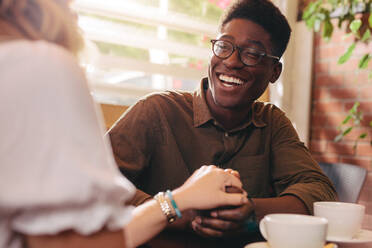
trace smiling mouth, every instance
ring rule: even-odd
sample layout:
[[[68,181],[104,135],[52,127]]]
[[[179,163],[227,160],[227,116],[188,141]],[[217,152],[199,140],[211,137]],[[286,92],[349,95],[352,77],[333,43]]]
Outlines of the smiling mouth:
[[[228,87],[235,87],[243,85],[245,82],[242,80],[238,78],[221,74],[220,73],[219,77],[218,77],[221,82],[223,86]]]

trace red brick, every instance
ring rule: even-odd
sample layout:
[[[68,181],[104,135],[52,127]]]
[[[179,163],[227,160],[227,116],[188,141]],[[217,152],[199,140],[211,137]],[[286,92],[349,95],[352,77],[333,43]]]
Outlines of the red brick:
[[[315,50],[315,60],[316,62],[320,62],[321,60],[329,58],[330,54],[330,47],[326,45],[322,45],[324,46],[318,46]]]
[[[347,51],[348,45],[341,42],[342,43],[333,43],[329,49],[328,56],[334,60],[338,61],[339,57],[341,56]]]
[[[372,81],[368,79],[368,70],[354,70],[356,71],[345,72],[344,75],[344,81],[345,85],[351,85],[360,87],[361,85],[370,86],[371,82]]]
[[[321,155],[315,155],[317,154],[313,155],[313,157],[317,162],[334,163],[338,163],[339,161],[339,157],[336,155],[330,155],[326,154],[328,155],[323,154]]]
[[[358,43],[354,52],[354,54],[360,56],[360,57],[367,53],[370,53],[372,49],[372,45],[371,45],[372,43],[368,44],[364,43],[359,42],[361,43]]]
[[[372,122],[372,114],[364,114],[363,119],[361,123],[361,125],[365,127],[369,127],[369,123]]]
[[[360,106],[359,106],[358,110],[363,112],[365,114],[372,114],[372,101],[367,101],[369,102],[365,101],[367,102],[360,102]],[[345,108],[347,111],[353,107],[354,103],[355,102],[345,103]],[[369,98],[368,100],[370,100]]]
[[[367,214],[364,217],[362,225],[362,228],[365,229],[371,230],[372,228],[372,213],[371,215]],[[367,247],[369,246],[365,246],[363,247]]]
[[[313,102],[315,99],[316,101],[321,99],[325,99],[329,98],[327,96],[327,90],[324,88],[314,88],[312,92],[312,98]]]
[[[325,115],[329,118],[327,118],[327,122],[326,124],[327,126],[331,126],[337,128],[340,126],[345,119],[347,115],[346,113],[337,114],[335,113],[330,113]]]
[[[355,153],[355,151],[352,143],[347,143],[340,141],[342,142],[329,142],[327,148],[327,153],[333,154],[344,155],[354,155]]]
[[[341,86],[344,84],[343,75],[339,74],[340,75],[330,75],[326,74],[328,75],[320,75],[316,76],[315,85],[318,86]]]
[[[369,201],[365,201],[363,204],[365,207],[365,215],[372,217],[372,198],[369,198]]]
[[[329,63],[327,62],[322,62],[316,61],[315,65],[315,69],[314,70],[316,74],[327,73],[328,73],[329,69],[328,70],[329,66]]]
[[[369,171],[371,171],[372,169],[372,159],[365,158],[347,157],[342,157],[341,160],[342,163],[347,163],[357,165],[367,169]]]
[[[360,98],[365,99],[372,99],[372,85],[364,87],[360,87],[360,93],[361,91]]]
[[[358,89],[355,87],[350,87],[346,88],[339,88],[329,89],[329,94],[331,98],[336,99],[356,99],[358,96]]]
[[[370,156],[372,159],[372,148],[371,144],[367,143],[367,142],[364,144],[359,142],[357,146],[357,149],[356,154],[359,156]]]
[[[312,114],[312,118],[311,120],[313,127],[323,127],[321,128],[328,127],[334,127],[336,128],[341,125],[342,121],[345,119],[346,115],[346,114],[325,113],[319,114],[317,113],[319,112],[313,112]]]
[[[330,113],[328,112],[342,113],[344,110],[343,104],[339,102],[333,101],[331,102],[317,102],[315,105],[314,111],[320,113]]]
[[[319,33],[317,33],[315,34],[314,45],[316,48],[324,44],[324,41]]]
[[[369,171],[367,175],[367,176],[364,186],[365,187],[369,188],[369,190],[372,190],[372,171]]]
[[[322,153],[326,151],[327,142],[325,141],[320,141],[315,140],[311,141],[310,145],[310,149],[312,153]]]
[[[341,72],[354,71],[358,69],[359,61],[359,57],[357,58],[351,57],[348,61],[343,64],[338,64],[338,59],[335,59],[330,62],[328,70],[333,73]]]
[[[334,141],[332,140],[338,135],[339,131],[335,128],[312,128],[311,133],[311,139],[326,140]]]
[[[327,121],[327,116],[323,115],[313,114],[311,121],[313,127],[324,127],[326,125]]]
[[[354,127],[352,131],[347,134],[343,139],[345,141],[350,141],[354,142],[358,139],[361,134],[366,133],[370,138],[372,134],[368,128],[360,127]],[[366,137],[365,139],[367,139]]]
[[[359,202],[361,201],[366,202],[372,202],[372,188],[367,186],[368,184],[368,178],[366,178],[366,180],[360,193]]]

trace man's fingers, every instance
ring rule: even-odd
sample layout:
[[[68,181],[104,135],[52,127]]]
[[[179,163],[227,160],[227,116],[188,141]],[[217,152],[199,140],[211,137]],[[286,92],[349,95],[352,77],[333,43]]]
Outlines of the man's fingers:
[[[200,235],[204,237],[222,237],[224,232],[216,230],[205,227],[199,224],[194,220],[191,224],[193,230]]]
[[[195,222],[202,226],[202,227],[212,229],[216,231],[221,231],[225,232],[226,231],[238,229],[240,226],[240,224],[232,221],[229,221],[216,218],[202,217],[198,216],[197,218],[196,216]]]
[[[246,206],[244,206],[240,207],[231,209],[221,209],[215,210],[211,212],[211,216],[215,218],[218,218],[222,220],[233,221],[242,221],[248,215],[247,213]]]

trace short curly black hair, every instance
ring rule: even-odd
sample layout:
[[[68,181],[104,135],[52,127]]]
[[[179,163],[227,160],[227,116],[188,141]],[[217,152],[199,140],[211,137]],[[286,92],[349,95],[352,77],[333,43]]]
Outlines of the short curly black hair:
[[[236,0],[231,4],[222,17],[220,26],[220,30],[229,22],[234,19],[246,19],[251,21],[261,26],[270,34],[271,38],[271,42],[273,45],[273,49],[272,53],[277,56],[281,57],[286,49],[291,33],[291,29],[286,18],[280,11],[271,1],[267,0]]]

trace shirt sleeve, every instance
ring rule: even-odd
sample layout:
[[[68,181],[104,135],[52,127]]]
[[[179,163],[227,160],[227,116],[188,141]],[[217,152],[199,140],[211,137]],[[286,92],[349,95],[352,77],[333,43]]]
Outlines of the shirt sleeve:
[[[274,188],[278,196],[289,195],[293,195],[299,198],[303,202],[310,213],[313,214],[313,202],[318,201],[332,201],[337,199],[336,191],[328,178],[322,172],[318,164],[312,157],[305,145],[299,139],[296,131],[287,117],[279,109],[274,109],[272,124],[274,123],[272,134],[272,175],[274,182]]]
[[[135,189],[133,185],[121,175],[114,161],[109,143],[103,136],[104,132],[100,114],[94,105],[83,73],[74,58],[63,49],[43,42],[22,42],[8,46],[7,52],[1,53],[0,64],[2,64],[0,71],[1,82],[0,89],[0,113],[8,119],[0,124],[0,162],[1,166],[0,181],[0,209],[11,217],[9,221],[12,230],[22,233],[35,235],[40,234],[53,234],[66,230],[73,230],[81,234],[87,235],[102,229],[117,230],[123,227],[130,219],[132,207],[124,205],[133,195]]]
[[[137,189],[135,197],[132,199],[131,204],[138,205],[152,197],[150,195],[138,189],[143,187],[146,182],[143,181],[143,173],[150,164],[151,156],[154,145],[160,145],[159,138],[161,132],[157,129],[161,128],[157,123],[158,118],[152,108],[148,97],[139,101],[128,109],[108,132],[111,142],[115,159],[121,171],[129,180],[136,185]]]

